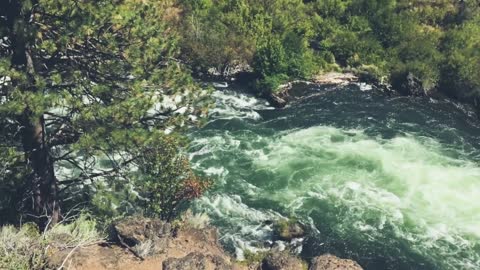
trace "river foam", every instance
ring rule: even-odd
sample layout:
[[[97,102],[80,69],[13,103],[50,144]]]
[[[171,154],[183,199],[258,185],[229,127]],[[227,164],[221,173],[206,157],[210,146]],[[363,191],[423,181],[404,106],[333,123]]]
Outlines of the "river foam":
[[[211,193],[195,204],[197,211],[207,212],[222,231],[224,243],[241,257],[244,249],[255,251],[262,250],[272,235],[271,228],[264,222],[282,216],[295,216],[311,226],[311,234],[303,249],[304,256],[313,256],[327,252],[356,259],[367,269],[480,269],[480,167],[477,160],[472,158],[479,154],[467,132],[474,131],[474,126],[462,131],[441,119],[451,119],[426,115],[422,118],[405,121],[405,111],[402,116],[396,113],[406,100],[392,99],[392,105],[382,103],[382,110],[393,109],[384,112],[385,122],[378,116],[378,109],[372,108],[371,96],[366,97],[365,113],[372,115],[371,119],[344,121],[346,108],[363,101],[331,100],[324,96],[318,97],[316,107],[327,107],[336,101],[338,105],[323,112],[324,118],[310,109],[307,114],[292,114],[288,111],[278,111],[276,116],[262,101],[244,94],[229,98],[227,93],[220,93],[219,101],[228,112],[217,111],[206,127],[192,134],[190,156],[195,169],[216,180],[216,187]],[[424,119],[426,123],[443,124],[437,133],[442,139],[436,138],[431,128],[420,133]],[[245,111],[255,111],[260,117],[248,117]],[[336,123],[334,109],[341,113]],[[371,90],[360,94],[371,95]],[[297,109],[292,105],[292,111],[302,111]]]
[[[473,248],[469,253],[467,249],[479,245],[480,235],[480,187],[478,182],[480,178],[480,169],[477,164],[466,160],[452,158],[445,155],[442,145],[434,140],[412,136],[398,137],[387,140],[365,136],[361,131],[336,129],[332,127],[318,126],[303,130],[296,131],[272,141],[268,148],[268,158],[253,159],[258,170],[271,170],[282,185],[275,187],[269,197],[287,208],[307,212],[309,207],[302,204],[313,198],[324,202],[344,211],[339,213],[348,228],[341,224],[335,225],[340,232],[358,233],[379,241],[387,226],[396,237],[409,242],[411,246],[419,252],[427,254],[435,250],[439,259],[445,260],[456,255],[468,255],[472,264],[480,267],[480,257]],[[462,268],[469,266],[453,259],[446,264]],[[452,250],[450,246],[455,246],[459,250]]]

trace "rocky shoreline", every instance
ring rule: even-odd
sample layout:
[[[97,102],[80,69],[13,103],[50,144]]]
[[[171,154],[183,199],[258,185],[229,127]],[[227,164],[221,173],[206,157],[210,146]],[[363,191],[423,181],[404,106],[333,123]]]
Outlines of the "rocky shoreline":
[[[280,85],[277,90],[264,94],[264,98],[268,100],[274,107],[281,108],[285,107],[294,97],[290,93],[293,86],[302,84],[305,85],[324,85],[335,86],[348,85],[348,84],[360,82],[360,77],[350,72],[341,73],[339,72],[327,72],[329,73],[320,74],[316,76],[311,80],[297,80],[289,82],[285,84]]]
[[[342,86],[354,83],[362,83],[370,85],[375,89],[391,95],[395,95],[417,97],[430,97],[440,99],[452,98],[435,88],[431,89],[425,88],[421,80],[411,73],[407,73],[401,78],[397,80],[392,84],[383,82],[375,78],[370,73],[362,73],[345,70],[341,72],[329,72],[318,75],[310,80],[295,80],[281,85],[274,91],[262,94],[264,98],[277,108],[283,108],[292,100],[301,97],[290,92],[296,86],[301,85]],[[471,106],[478,112],[480,112],[480,103],[475,99],[470,101],[453,98],[453,99]]]
[[[275,248],[258,255],[253,259],[241,261],[236,260],[220,246],[217,229],[209,225],[196,223],[196,221],[179,224],[165,222],[160,220],[140,217],[130,217],[114,223],[108,241],[93,245],[52,251],[49,260],[49,267],[58,269],[65,268],[75,270],[97,269],[144,270],[157,269],[170,270],[300,270],[304,269],[313,270],[358,270],[363,269],[359,264],[351,260],[339,258],[330,254],[326,254],[313,258],[310,262],[306,262],[296,255],[286,250],[279,250]],[[281,226],[283,235],[287,239],[304,233],[295,223],[289,224]]]

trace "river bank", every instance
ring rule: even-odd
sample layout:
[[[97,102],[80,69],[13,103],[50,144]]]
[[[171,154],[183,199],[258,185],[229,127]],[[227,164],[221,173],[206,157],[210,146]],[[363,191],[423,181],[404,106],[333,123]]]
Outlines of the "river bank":
[[[275,249],[259,254],[253,255],[247,260],[237,261],[224,251],[219,242],[219,236],[216,228],[201,222],[200,215],[178,224],[167,223],[160,220],[137,217],[126,218],[113,224],[110,240],[101,243],[60,249],[53,248],[48,259],[48,267],[54,269],[91,270],[115,269],[136,270],[219,270],[298,270],[302,269],[317,270],[358,270],[362,269],[356,262],[339,258],[328,254],[314,258],[309,262],[304,261],[292,253]]]
[[[453,89],[426,88],[421,80],[412,73],[408,73],[396,78],[394,82],[389,82],[384,78],[379,78],[370,72],[366,71],[361,71],[354,69],[345,68],[338,71],[334,71],[317,74],[310,79],[302,79],[292,80],[280,85],[275,89],[267,91],[252,90],[252,93],[260,96],[265,99],[276,108],[282,108],[286,106],[289,101],[300,98],[303,93],[299,92],[293,93],[291,91],[294,86],[344,86],[349,84],[356,83],[362,86],[362,88],[372,88],[387,94],[392,95],[418,97],[430,97],[436,99],[450,99],[458,101],[473,108],[477,113],[480,112],[480,103],[477,98],[460,97],[452,95]],[[234,68],[234,72],[224,75],[220,73],[194,74],[197,79],[210,82],[223,81],[236,85],[236,88],[255,88],[251,83],[255,80],[255,76],[248,64]]]

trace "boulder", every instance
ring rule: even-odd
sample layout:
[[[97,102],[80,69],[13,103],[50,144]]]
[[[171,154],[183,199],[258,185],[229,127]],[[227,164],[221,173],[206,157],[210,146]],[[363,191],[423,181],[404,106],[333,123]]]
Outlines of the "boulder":
[[[296,238],[300,238],[305,236],[305,231],[303,225],[298,222],[294,220],[280,220],[275,222],[274,226],[274,230],[275,234],[280,240],[289,241],[290,241]]]
[[[171,224],[158,219],[152,219],[135,216],[123,219],[113,224],[113,238],[119,241],[123,245],[129,248],[140,257],[153,254],[161,253],[168,247],[169,241],[172,236],[172,231]]]
[[[193,252],[182,258],[169,258],[163,262],[163,270],[231,270],[232,266],[226,262],[223,258],[213,255],[206,255],[197,252]]]
[[[346,259],[342,259],[332,255],[328,254],[317,257],[313,259],[310,267],[309,270],[363,270],[363,268],[356,262],[352,260]]]
[[[426,92],[421,81],[421,80],[416,77],[411,73],[408,73],[404,86],[405,87],[407,88],[411,95],[416,96],[425,96],[426,94]]]
[[[394,86],[402,95],[413,96],[426,96],[427,94],[427,89],[425,89],[421,80],[412,73],[408,72],[407,74],[399,76],[394,81]]]
[[[303,261],[287,252],[275,252],[267,255],[263,260],[261,266],[261,270],[297,270],[306,269],[305,264]]]
[[[267,93],[265,96],[265,97],[269,102],[271,105],[277,108],[282,108],[286,106],[288,102],[284,94],[280,93],[281,94],[271,93]]]

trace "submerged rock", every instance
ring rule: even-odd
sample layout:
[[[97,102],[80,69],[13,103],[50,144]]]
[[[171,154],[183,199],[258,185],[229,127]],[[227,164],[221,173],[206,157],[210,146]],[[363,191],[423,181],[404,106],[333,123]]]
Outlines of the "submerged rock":
[[[287,252],[275,252],[267,255],[263,260],[261,266],[261,270],[299,270],[306,269],[306,264],[302,260],[295,256]]]
[[[285,107],[288,102],[286,98],[285,94],[279,93],[268,93],[265,97],[269,102],[272,105],[277,108],[281,108]],[[284,93],[286,93],[285,91]]]
[[[305,236],[305,230],[302,224],[294,220],[278,220],[274,225],[274,231],[276,236],[280,239],[286,241],[291,241],[296,238],[300,238]]]
[[[328,254],[317,257],[313,259],[310,267],[309,270],[363,270],[363,268],[356,262],[352,260],[346,259],[342,259],[332,255]]]

